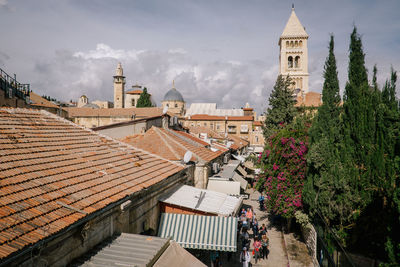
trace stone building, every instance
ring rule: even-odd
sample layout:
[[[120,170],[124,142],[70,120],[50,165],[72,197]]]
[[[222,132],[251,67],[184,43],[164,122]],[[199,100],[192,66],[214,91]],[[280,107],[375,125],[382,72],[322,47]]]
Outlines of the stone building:
[[[69,119],[75,123],[84,127],[91,128],[103,126],[111,124],[129,121],[139,119],[148,118],[162,115],[162,109],[157,107],[139,108],[111,108],[107,109],[95,108],[89,106],[80,108],[74,107],[65,108],[68,112]],[[93,105],[92,103],[87,105]]]
[[[307,42],[309,37],[295,13],[294,6],[292,6],[291,14],[283,31],[279,39],[280,53],[280,57],[279,59],[280,63],[279,74],[285,77],[285,76],[289,75],[294,82],[293,89],[298,89],[304,94],[308,93],[309,89],[308,57],[308,53]]]
[[[124,90],[125,86],[125,76],[123,76],[123,69],[121,65],[121,63],[118,63],[115,76],[113,76],[114,80],[114,108],[124,108],[125,101],[124,100],[125,94]]]
[[[163,99],[162,104],[163,109],[168,108],[168,112],[179,117],[184,115],[185,113],[186,108],[186,104],[183,97],[179,91],[175,88],[175,85],[173,81],[173,87],[165,94]]]
[[[125,91],[125,108],[137,107],[136,106],[142,92],[143,92],[142,87],[143,86],[138,85],[134,85],[130,91],[129,89],[126,93]]]

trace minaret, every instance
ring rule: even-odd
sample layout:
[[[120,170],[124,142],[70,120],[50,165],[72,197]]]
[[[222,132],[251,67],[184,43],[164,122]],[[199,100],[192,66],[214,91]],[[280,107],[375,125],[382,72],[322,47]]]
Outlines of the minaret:
[[[308,50],[307,45],[308,35],[297,17],[294,9],[294,5],[292,5],[292,10],[288,21],[279,40],[280,52],[280,74],[284,76],[289,75],[292,79],[294,89],[300,89],[303,94],[308,92],[309,89],[308,84],[309,77],[308,68]]]
[[[116,74],[117,75],[113,76],[114,80],[114,108],[124,108],[124,94],[125,80],[125,76],[123,76],[123,69],[120,62],[118,65],[116,70]]]

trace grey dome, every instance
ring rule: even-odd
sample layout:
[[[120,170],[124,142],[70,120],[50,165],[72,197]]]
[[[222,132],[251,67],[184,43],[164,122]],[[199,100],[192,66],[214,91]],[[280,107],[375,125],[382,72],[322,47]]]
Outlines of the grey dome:
[[[83,106],[85,108],[99,109],[100,107],[97,105],[92,103],[89,103]]]
[[[180,92],[175,89],[177,88],[171,88],[165,95],[163,101],[179,101],[184,102],[184,100]]]

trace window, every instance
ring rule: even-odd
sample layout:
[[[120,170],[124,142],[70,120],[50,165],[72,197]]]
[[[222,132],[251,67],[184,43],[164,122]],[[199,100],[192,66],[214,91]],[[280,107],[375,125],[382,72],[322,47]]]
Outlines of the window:
[[[166,104],[167,107],[169,107],[169,104]]]
[[[295,47],[298,47],[298,41],[295,41]]]
[[[207,126],[207,123],[205,121],[204,126]]]
[[[300,56],[296,56],[295,59],[295,60],[294,64],[295,68],[299,68],[300,64]]]
[[[290,56],[288,58],[288,68],[293,68],[293,58],[294,57]]]
[[[177,102],[176,104],[175,102],[175,108],[179,107],[178,106]]]
[[[134,106],[135,106],[135,99],[131,99],[131,105]]]
[[[302,47],[302,41],[299,41],[299,46]]]
[[[258,136],[255,136],[255,142],[258,143]]]
[[[220,125],[218,123],[216,126],[217,130],[221,129],[220,128]]]
[[[236,133],[236,126],[234,125],[229,125],[228,128],[228,132],[231,133]]]
[[[241,133],[248,133],[249,129],[248,125],[241,125],[240,129],[241,127]]]
[[[286,41],[286,47],[289,47],[289,41]]]

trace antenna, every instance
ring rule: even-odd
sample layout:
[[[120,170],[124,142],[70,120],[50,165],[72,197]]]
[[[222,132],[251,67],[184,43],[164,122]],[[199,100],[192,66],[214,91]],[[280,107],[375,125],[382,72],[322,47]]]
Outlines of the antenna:
[[[168,106],[164,106],[163,111],[163,112],[161,113],[166,114],[168,110]]]
[[[184,159],[183,159],[185,163],[188,163],[192,157],[193,153],[191,151],[187,151],[184,156]]]

